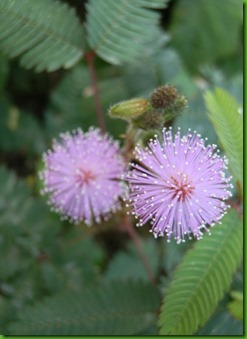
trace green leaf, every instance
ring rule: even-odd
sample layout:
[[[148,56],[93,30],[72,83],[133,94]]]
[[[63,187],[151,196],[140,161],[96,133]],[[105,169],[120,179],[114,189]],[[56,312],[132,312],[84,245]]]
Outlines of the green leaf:
[[[215,91],[207,91],[205,95],[205,100],[209,113],[209,117],[214,127],[219,139],[221,145],[229,161],[229,168],[241,193],[243,188],[243,118],[239,111],[240,108],[235,99],[227,92],[220,88],[216,88]]]
[[[16,107],[11,105],[5,100],[1,100],[0,105],[0,149],[7,153],[13,154],[13,152],[30,155],[33,157],[34,153],[40,155],[41,152],[45,150],[45,142],[42,128],[37,119],[33,116],[25,112],[21,111]]]
[[[126,86],[131,96],[134,97],[150,96],[151,92],[157,87],[169,83],[177,87],[181,94],[185,95],[190,98],[194,96],[196,89],[196,87],[188,73],[185,69],[177,53],[173,50],[169,48],[165,48],[160,50],[152,56],[142,55],[142,64],[138,61],[124,66],[121,68]],[[146,67],[143,67],[144,63]]]
[[[181,54],[186,63],[191,70],[195,70],[197,67],[206,63],[211,63],[220,58],[229,56],[237,50],[241,35],[240,36],[242,22],[243,10],[242,2],[238,0],[196,0],[179,0],[175,8],[171,26],[172,44]]]
[[[66,228],[66,232],[56,238],[53,242],[52,246],[47,250],[49,259],[49,261],[45,261],[40,264],[41,272],[42,286],[50,293],[59,293],[63,290],[74,292],[80,292],[86,285],[89,286],[100,279],[100,265],[104,259],[104,253],[101,247],[91,238],[86,235],[86,230],[84,230],[78,226],[72,225]]]
[[[157,290],[151,286],[138,282],[134,283],[128,282],[124,283],[119,281],[108,285],[103,285],[89,289],[84,289],[83,293],[75,294],[65,294],[49,298],[42,302],[36,303],[33,307],[28,307],[20,312],[19,317],[19,321],[9,327],[12,334],[25,335],[92,335],[127,335],[134,334],[148,327],[154,323],[155,315],[159,306],[159,296]]]
[[[1,55],[0,56],[0,92],[2,92],[4,88],[6,82],[9,69],[8,66],[8,62],[7,58]]]
[[[101,58],[113,64],[120,64],[132,61],[143,55],[147,49],[152,50],[157,44],[157,40],[166,41],[166,35],[160,31],[158,25],[160,18],[160,14],[147,8],[165,8],[168,0],[156,0],[152,1],[142,0],[107,0],[103,1],[89,0],[87,7],[87,21],[86,28],[88,36],[88,40],[90,45]]]
[[[205,234],[203,239],[195,243],[194,248],[187,252],[174,274],[173,279],[165,294],[159,320],[160,334],[165,335],[190,335],[195,333],[197,329],[205,324],[214,310],[218,302],[222,297],[224,292],[229,288],[233,274],[241,260],[242,252],[242,225],[238,219],[236,212],[230,211],[224,218],[221,225],[217,225],[212,230],[212,235]]]
[[[41,201],[33,197],[30,190],[25,183],[17,179],[15,175],[4,168],[0,166],[0,185],[1,189],[0,202],[0,224],[1,240],[2,244],[0,248],[0,279],[5,280],[13,277],[28,269],[32,263],[36,263],[37,257],[44,248],[44,244],[48,247],[53,240],[54,234],[58,232],[60,224],[51,214],[48,207]]]
[[[5,333],[6,335],[7,328],[6,330],[6,325],[7,323],[11,318],[12,313],[11,306],[8,299],[1,296],[0,297],[0,329],[1,333]]]
[[[46,129],[49,135],[49,138],[55,137],[56,138],[59,132],[64,131],[65,127],[68,130],[80,127],[81,126],[83,130],[87,130],[91,126],[96,124],[96,119],[95,106],[91,84],[88,69],[84,66],[78,65],[71,70],[69,70],[52,94],[51,99],[51,106],[46,113]],[[126,123],[121,121],[117,122],[110,118],[106,113],[110,105],[115,102],[128,98],[128,94],[121,77],[119,76],[112,76],[111,72],[112,68],[110,68],[105,70],[105,75],[102,81],[99,75],[99,80],[98,84],[101,95],[101,102],[103,110],[105,113],[105,118],[109,133],[116,137],[117,136],[125,131]]]
[[[226,309],[227,300],[230,298],[226,295],[223,299],[219,304],[215,311],[207,322],[204,327],[199,330],[196,334],[196,335],[201,336],[207,336],[212,335],[217,336],[222,335],[226,336],[243,335],[243,321],[237,320],[233,317],[231,315]]]
[[[189,128],[195,130],[202,135],[203,138],[208,138],[208,143],[213,144],[217,142],[217,136],[213,127],[205,113],[205,106],[202,93],[199,89],[194,93],[194,96],[192,97],[188,107],[181,115],[177,117],[173,125],[173,128],[181,127],[181,133],[186,134]]]
[[[135,248],[129,244],[127,251],[123,252],[119,251],[110,262],[105,274],[105,279],[111,281],[109,280],[114,280],[141,279],[147,282],[148,277],[143,265],[137,252]],[[149,262],[152,270],[155,275],[157,275],[159,258],[155,239],[150,239],[142,242],[142,247],[145,254],[149,259]]]
[[[241,292],[236,291],[232,291],[230,294],[233,299],[228,305],[228,309],[232,316],[238,320],[242,320],[243,318],[243,293]]]
[[[62,67],[67,68],[71,67],[81,58],[83,51],[83,29],[78,19],[75,14],[75,11],[66,4],[63,4],[58,1],[50,0],[35,1],[31,0],[0,0],[0,50],[10,57],[21,56],[21,66],[29,69],[34,67],[37,72],[45,71],[54,71]]]

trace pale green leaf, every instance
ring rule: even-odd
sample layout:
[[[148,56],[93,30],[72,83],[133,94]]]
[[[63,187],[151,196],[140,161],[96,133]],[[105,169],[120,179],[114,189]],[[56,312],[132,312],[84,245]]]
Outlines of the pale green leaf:
[[[232,316],[238,320],[242,320],[243,318],[243,292],[233,291],[230,293],[233,299],[228,305],[228,309]]]
[[[209,114],[209,118],[213,125],[218,136],[221,145],[229,161],[229,168],[241,192],[243,188],[243,118],[241,112],[241,108],[230,94],[221,88],[217,88],[213,91],[207,91],[205,95],[205,100]]]

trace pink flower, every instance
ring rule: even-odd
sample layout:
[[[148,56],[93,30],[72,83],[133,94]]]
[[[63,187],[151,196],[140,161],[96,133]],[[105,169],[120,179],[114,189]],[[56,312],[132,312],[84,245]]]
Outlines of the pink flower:
[[[99,223],[103,217],[105,220],[111,212],[117,211],[119,204],[118,198],[123,194],[123,188],[120,179],[124,172],[124,163],[119,153],[118,145],[108,136],[101,134],[99,130],[91,128],[86,134],[79,129],[72,133],[68,132],[60,135],[61,139],[59,142],[54,141],[51,149],[44,156],[45,169],[39,174],[44,183],[43,193],[49,193],[49,202],[53,210],[60,213],[62,217],[76,223],[83,221],[90,226],[94,220]]]
[[[214,226],[224,215],[228,207],[224,201],[232,195],[229,190],[232,186],[229,182],[231,178],[224,175],[227,167],[227,160],[219,155],[215,145],[204,146],[204,141],[199,134],[189,132],[181,138],[180,128],[173,139],[171,127],[169,131],[163,130],[163,143],[156,139],[149,142],[149,147],[144,150],[138,146],[135,151],[137,162],[132,164],[132,168],[127,175],[127,179],[130,185],[130,203],[133,208],[132,212],[139,220],[138,227],[151,220],[152,227],[151,231],[155,237],[162,236],[166,233],[169,241],[172,235],[179,243],[187,233],[190,239],[191,234],[198,239],[202,238],[202,229],[207,229],[208,225]]]

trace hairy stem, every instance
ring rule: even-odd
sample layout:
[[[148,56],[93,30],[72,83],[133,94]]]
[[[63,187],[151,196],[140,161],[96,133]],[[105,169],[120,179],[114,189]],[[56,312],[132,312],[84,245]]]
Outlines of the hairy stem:
[[[94,63],[95,53],[94,51],[91,51],[85,54],[85,58],[88,64],[89,73],[90,75],[91,83],[93,90],[94,99],[96,112],[98,123],[100,128],[103,133],[106,132],[103,110],[102,109],[99,95],[99,91],[98,87],[97,80]]]

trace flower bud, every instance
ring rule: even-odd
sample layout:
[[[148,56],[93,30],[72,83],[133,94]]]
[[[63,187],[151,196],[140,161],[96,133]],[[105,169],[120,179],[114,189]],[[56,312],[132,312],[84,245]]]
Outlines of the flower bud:
[[[159,129],[163,127],[164,125],[165,120],[163,114],[161,113],[157,110],[148,110],[142,115],[138,117],[132,121],[134,126],[141,129],[146,130],[155,129]]]
[[[184,110],[187,106],[188,105],[188,101],[186,97],[181,95],[178,95],[172,107],[172,108],[174,111],[174,113],[179,113]]]
[[[177,97],[177,89],[174,87],[170,85],[166,85],[158,88],[152,93],[150,100],[150,102],[153,108],[157,109],[161,109],[170,108],[174,103]]]
[[[113,118],[120,118],[129,121],[138,117],[145,113],[150,106],[149,101],[145,99],[141,98],[136,98],[129,100],[123,101],[114,105],[110,107],[108,111],[109,115]]]

